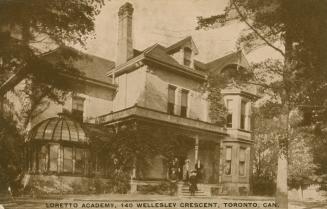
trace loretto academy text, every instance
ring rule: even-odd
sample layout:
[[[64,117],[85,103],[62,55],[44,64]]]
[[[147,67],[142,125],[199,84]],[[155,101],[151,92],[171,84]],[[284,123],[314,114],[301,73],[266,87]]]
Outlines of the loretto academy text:
[[[121,203],[117,202],[111,203],[113,202],[86,202],[72,203],[64,202],[66,203],[55,202],[46,203],[46,208],[263,208],[278,208],[278,204],[274,202],[219,202],[221,203],[213,202],[132,202],[134,203],[128,202],[123,202]]]

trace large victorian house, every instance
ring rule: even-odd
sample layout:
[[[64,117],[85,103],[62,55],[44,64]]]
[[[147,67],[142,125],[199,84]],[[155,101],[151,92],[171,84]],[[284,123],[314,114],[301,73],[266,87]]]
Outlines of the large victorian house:
[[[71,95],[64,105],[52,104],[40,115],[31,122],[31,130],[26,143],[27,151],[26,171],[30,174],[32,180],[45,179],[49,180],[59,178],[64,185],[68,185],[74,182],[84,184],[94,178],[89,174],[98,170],[94,162],[89,160],[93,153],[89,146],[92,137],[85,130],[85,124],[91,124],[115,130],[127,124],[132,124],[136,127],[149,127],[154,131],[161,128],[168,132],[174,133],[174,137],[186,139],[190,146],[188,150],[175,158],[173,164],[178,162],[177,170],[182,173],[196,169],[201,172],[200,189],[208,191],[212,188],[218,188],[222,192],[234,194],[250,192],[252,165],[253,139],[251,129],[251,104],[256,97],[255,92],[232,87],[221,90],[228,113],[225,126],[214,124],[209,116],[210,105],[207,92],[202,89],[206,83],[209,73],[219,73],[238,68],[247,68],[248,64],[242,52],[235,52],[207,63],[196,60],[195,56],[200,53],[191,36],[169,46],[164,46],[157,44],[150,46],[144,50],[140,51],[133,48],[132,27],[133,6],[128,2],[119,9],[118,46],[116,62],[85,54],[85,59],[76,60],[74,64],[83,74],[79,79],[71,78],[75,82],[82,82],[84,87],[80,92]],[[139,185],[150,184],[171,178],[171,169],[166,161],[161,155],[152,158],[147,170],[140,175],[136,166],[131,174],[131,192],[138,192]],[[61,48],[45,56],[50,62],[60,57]],[[68,111],[76,116],[74,120],[58,113]]]

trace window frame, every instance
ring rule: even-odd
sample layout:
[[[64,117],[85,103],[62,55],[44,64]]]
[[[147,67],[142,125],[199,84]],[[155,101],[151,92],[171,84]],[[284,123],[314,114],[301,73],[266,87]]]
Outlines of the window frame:
[[[175,115],[175,111],[176,99],[176,93],[177,87],[173,85],[169,84],[168,83],[168,88],[167,105],[167,113],[170,115]],[[173,95],[170,95],[170,92],[173,92]],[[173,101],[170,101],[171,98],[173,98]]]
[[[192,55],[192,49],[188,47],[184,47],[183,50],[183,64],[186,66],[190,67],[191,63]]]
[[[58,144],[49,144],[49,159],[48,172],[53,172],[58,173],[59,171],[59,164],[58,162],[60,158],[59,157],[60,149],[60,145]],[[52,169],[51,165],[51,161],[53,160],[57,163],[55,163],[55,166],[56,164],[55,169]],[[54,157],[52,157],[52,148],[56,148],[56,151]]]
[[[226,128],[233,128],[233,112],[231,107],[229,106],[232,106],[233,102],[233,99],[227,99],[226,102],[227,115],[226,116]]]
[[[247,148],[245,147],[240,147],[239,156],[239,176],[242,177],[246,177],[247,174],[246,169],[246,152]],[[241,165],[242,163],[243,172],[241,175]],[[241,159],[241,152],[243,152],[243,158],[245,159]]]
[[[183,117],[188,117],[188,108],[189,104],[188,106],[189,98],[189,90],[183,89],[181,91],[181,103],[180,116]],[[186,106],[183,105],[183,95],[186,95]]]
[[[75,153],[74,151],[75,155],[74,154],[75,158],[74,174],[84,174],[85,169],[86,165],[85,150],[85,149],[77,147],[75,147]],[[78,152],[81,152],[78,154],[81,154],[81,159],[77,159]],[[78,165],[76,164],[80,163],[77,161],[81,161],[81,167],[79,168],[77,168]]]
[[[71,112],[74,118],[79,121],[83,122],[84,117],[85,103],[85,98],[80,96],[74,95],[72,98],[72,110]],[[79,105],[83,106],[81,107],[83,108],[79,108]],[[77,103],[80,102],[82,103]],[[78,107],[75,107],[76,106]]]
[[[226,146],[225,157],[225,164],[224,175],[229,176],[233,175],[232,174],[232,157],[233,147],[231,146]],[[228,164],[229,168],[228,172],[226,172],[226,167]],[[228,153],[227,149],[228,151],[230,148],[230,157],[228,157]],[[229,158],[231,159],[228,159]]]
[[[246,108],[247,102],[243,100],[241,102],[241,108],[240,123],[240,129],[242,130],[246,130]]]
[[[62,173],[66,173],[73,174],[74,172],[74,150],[73,146],[62,146],[63,154],[62,160],[63,158],[62,165]],[[68,148],[71,149],[71,159],[65,158],[66,154],[65,153],[65,148],[68,149]],[[70,163],[71,161],[71,170],[65,170],[65,160],[69,160]]]

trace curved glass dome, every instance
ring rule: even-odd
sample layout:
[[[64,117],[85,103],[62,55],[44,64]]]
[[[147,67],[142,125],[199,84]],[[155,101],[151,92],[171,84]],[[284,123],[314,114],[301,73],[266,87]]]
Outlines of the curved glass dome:
[[[57,117],[49,118],[41,122],[34,127],[31,131],[29,137],[29,141],[34,140],[39,140],[62,141],[66,141],[84,143],[88,143],[88,138],[79,123],[69,118],[64,116],[59,116],[61,117]]]

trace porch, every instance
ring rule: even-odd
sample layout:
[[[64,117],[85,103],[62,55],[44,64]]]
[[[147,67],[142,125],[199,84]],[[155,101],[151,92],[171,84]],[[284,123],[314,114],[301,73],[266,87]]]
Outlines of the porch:
[[[174,156],[167,156],[159,153],[151,159],[147,159],[148,163],[146,169],[138,167],[136,164],[131,177],[134,180],[152,181],[163,180],[173,180],[186,181],[189,174],[193,169],[198,172],[200,183],[209,184],[218,184],[220,181],[220,175],[221,171],[220,164],[221,144],[224,138],[228,136],[225,128],[201,121],[169,114],[162,112],[138,106],[133,107],[101,116],[94,120],[95,123],[108,127],[117,132],[129,126],[140,134],[135,134],[135,137],[143,137],[142,134],[151,135],[146,137],[153,138],[158,141],[156,138],[164,138],[160,140],[168,141],[172,139],[176,141],[183,141],[183,143],[177,143],[174,145],[180,148]]]

